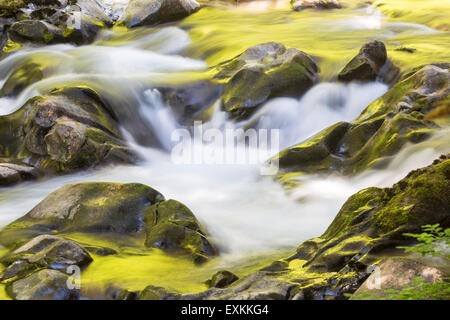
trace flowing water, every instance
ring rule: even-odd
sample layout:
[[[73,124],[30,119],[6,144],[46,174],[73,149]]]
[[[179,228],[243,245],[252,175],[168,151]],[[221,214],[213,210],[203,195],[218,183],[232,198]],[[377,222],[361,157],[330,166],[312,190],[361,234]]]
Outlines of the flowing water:
[[[420,24],[390,21],[372,6],[326,12],[293,13],[288,9],[285,2],[257,1],[234,7],[205,8],[177,24],[154,28],[141,28],[131,31],[116,29],[103,32],[94,44],[85,46],[57,45],[40,48],[25,48],[0,62],[0,84],[18,66],[34,61],[48,65],[47,78],[30,86],[14,98],[0,98],[0,114],[8,114],[20,108],[29,98],[47,92],[56,86],[80,84],[88,85],[99,91],[117,111],[121,108],[133,113],[131,124],[124,125],[123,133],[144,159],[139,165],[107,167],[20,185],[0,191],[0,227],[22,216],[51,192],[67,183],[86,181],[140,182],[157,189],[168,198],[179,200],[188,206],[206,227],[212,239],[221,250],[221,257],[201,268],[157,252],[146,257],[124,258],[97,258],[83,276],[92,281],[112,281],[119,278],[131,288],[141,288],[149,284],[169,286],[184,292],[203,289],[202,281],[218,268],[236,269],[242,274],[275,258],[284,256],[303,241],[320,235],[331,222],[347,198],[363,188],[371,186],[388,187],[412,170],[428,164],[442,153],[450,151],[449,131],[445,131],[420,144],[406,146],[385,170],[366,172],[354,178],[303,176],[301,186],[288,195],[273,178],[260,175],[260,163],[250,165],[214,164],[175,164],[169,151],[175,145],[170,136],[173,130],[181,127],[155,87],[159,84],[191,82],[212,77],[211,67],[238,54],[252,45],[267,41],[279,41],[302,50],[318,58],[322,82],[313,87],[300,99],[278,98],[268,101],[248,122],[258,129],[280,129],[280,149],[298,143],[330,125],[342,120],[351,121],[370,103],[389,90],[386,85],[377,82],[365,84],[340,84],[332,81],[333,76],[357,51],[362,44],[372,39],[382,39],[389,44],[401,45],[416,37],[439,37],[439,31]],[[217,107],[210,121],[205,124],[208,128],[243,128],[249,123],[231,123]],[[139,139],[128,128],[142,124],[141,136],[155,135],[162,148],[154,149],[138,143]],[[442,59],[445,54],[430,50],[419,54],[416,64]],[[185,268],[185,273],[179,274],[180,267]]]

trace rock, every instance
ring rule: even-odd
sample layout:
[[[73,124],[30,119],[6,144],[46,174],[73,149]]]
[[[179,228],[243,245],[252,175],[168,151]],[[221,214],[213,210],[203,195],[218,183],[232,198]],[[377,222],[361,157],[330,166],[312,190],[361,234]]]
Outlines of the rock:
[[[99,183],[76,183],[66,185],[52,193],[24,216],[5,227],[0,232],[0,244],[10,248],[14,248],[22,244],[24,240],[45,234],[69,235],[73,233],[89,235],[83,246],[90,247],[96,247],[94,239],[104,242],[112,242],[112,247],[123,246],[139,247],[143,249],[150,248],[158,248],[174,255],[189,255],[196,262],[202,262],[218,253],[215,248],[206,237],[206,233],[190,210],[182,204],[174,200],[164,201],[164,197],[157,191],[147,186],[140,184]]]
[[[111,163],[132,163],[136,161],[136,156],[123,140],[115,115],[110,111],[109,107],[93,89],[83,87],[56,89],[48,95],[41,96],[30,99],[22,108],[12,114],[0,117],[0,141],[3,147],[0,152],[18,161],[26,161],[38,168],[45,169],[49,172],[69,172],[102,164]]]
[[[223,289],[217,288],[212,288],[203,292],[195,294],[189,294],[181,295],[180,299],[183,300],[285,300],[289,298],[292,290],[298,286],[294,283],[291,283],[287,281],[283,281],[269,275],[266,272],[258,271],[247,276],[235,282],[228,287]]]
[[[358,289],[354,294],[351,299],[356,299],[360,296],[367,294],[371,295],[370,299],[383,297],[387,294],[385,290],[398,290],[402,289],[406,286],[411,284],[415,277],[422,277],[425,283],[434,283],[439,281],[443,281],[446,275],[440,270],[434,267],[425,265],[413,260],[402,258],[389,258],[379,263],[379,272],[374,272]]]
[[[179,294],[168,290],[166,288],[153,286],[147,286],[144,290],[140,292],[138,299],[141,300],[174,300],[178,298],[179,298]]]
[[[97,1],[80,0],[72,1],[62,1],[19,1],[17,5],[11,4],[0,4],[0,17],[3,16],[3,19],[9,19],[6,24],[10,38],[20,43],[29,42],[36,44],[71,43],[82,44],[92,42],[99,30],[106,26],[110,26],[114,23],[105,13],[106,7]]]
[[[338,172],[342,174],[355,174],[370,168],[379,168],[387,165],[391,157],[400,151],[405,144],[422,142],[434,132],[440,129],[439,125],[431,119],[425,121],[425,117],[442,104],[448,104],[450,89],[450,66],[446,64],[428,65],[415,69],[408,73],[384,95],[368,106],[357,119],[349,123],[345,122],[338,123],[324,130],[315,136],[300,144],[286,149],[279,153],[278,157],[279,165],[282,170],[281,176],[286,173],[298,172],[315,173],[323,173]]]
[[[40,174],[39,170],[33,167],[24,164],[4,163],[0,163],[0,187],[4,187],[13,185],[21,182],[38,178]]]
[[[134,27],[148,25],[154,25],[178,20],[188,16],[200,9],[200,5],[194,0],[131,0],[128,5],[119,21],[119,23],[123,24],[128,27]]]
[[[43,268],[59,270],[65,272],[69,266],[77,266],[82,269],[93,261],[87,250],[74,241],[49,235],[42,235],[36,237],[17,249],[3,257],[0,260],[7,268],[1,278],[2,281],[9,280],[17,276],[23,278],[27,272]]]
[[[79,299],[79,295],[78,291],[74,289],[72,290],[68,288],[67,284],[70,280],[68,275],[56,270],[45,269],[34,273],[30,276],[7,285],[6,290],[9,296],[17,300],[74,300]]]
[[[143,229],[144,225],[143,219],[150,206],[165,199],[158,191],[144,185],[138,184],[94,183],[75,183],[65,185],[49,195],[27,214],[4,228],[0,233],[0,242],[7,247],[13,246],[17,243],[33,237],[51,232],[65,233],[76,232],[94,233],[98,234],[111,233],[117,236],[138,233]]]
[[[313,59],[303,52],[293,48],[287,49],[284,45],[273,42],[269,42],[252,47],[233,59],[218,66],[220,70],[215,77],[219,79],[230,78],[224,87],[222,97],[223,108],[234,120],[240,120],[248,118],[259,106],[270,98],[280,96],[290,96],[299,97],[318,81],[317,73],[318,68]]]
[[[211,288],[211,287],[220,288],[224,288],[228,286],[239,279],[236,275],[228,271],[224,270],[218,272],[212,276],[212,278],[206,281],[207,286]]]
[[[222,92],[222,86],[211,81],[200,81],[192,83],[185,84],[178,86],[169,86],[159,87],[158,89],[161,93],[164,101],[173,109],[179,123],[184,124],[191,125],[193,121],[204,111],[206,110],[214,104],[220,96]]]
[[[297,0],[291,0],[291,3],[294,10],[299,11],[309,8],[318,9],[337,9],[342,8],[342,5],[336,0],[301,0],[295,1]]]
[[[149,208],[150,214],[144,218],[146,225],[145,231],[146,235],[145,245],[148,247],[153,247],[161,249],[168,252],[187,254],[191,254],[195,262],[205,262],[209,257],[217,255],[216,250],[206,237],[199,223],[191,211],[180,202],[173,200],[167,200],[156,204]]]
[[[44,22],[36,20],[25,20],[16,22],[10,27],[9,31],[9,35],[12,40],[18,42],[24,42],[28,41],[32,42],[37,43],[47,44],[52,42],[56,36],[56,29],[54,29],[48,24]]]
[[[383,77],[384,82],[391,83],[395,81],[399,73],[399,69],[396,67],[388,60],[386,48],[383,42],[375,40],[364,45],[356,56],[345,66],[338,76],[338,80],[346,82],[355,81],[375,81],[378,77]]]

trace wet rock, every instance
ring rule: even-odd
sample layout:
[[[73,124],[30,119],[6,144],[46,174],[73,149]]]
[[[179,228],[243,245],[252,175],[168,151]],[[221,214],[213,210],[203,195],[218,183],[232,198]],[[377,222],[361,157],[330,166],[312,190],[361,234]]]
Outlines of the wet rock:
[[[251,274],[235,282],[228,287],[223,289],[217,288],[212,288],[203,292],[195,294],[187,294],[180,297],[181,300],[285,300],[289,298],[292,290],[298,286],[294,283],[281,280],[269,275],[265,272],[260,271]]]
[[[38,43],[47,44],[51,42],[55,39],[56,34],[56,30],[54,29],[48,24],[44,22],[36,20],[23,20],[15,23],[10,27],[9,31],[9,35],[12,40],[18,42],[23,42],[28,41]]]
[[[57,270],[46,269],[37,272],[25,278],[18,280],[7,285],[6,290],[9,296],[17,300],[74,300],[79,298],[78,290],[74,289],[72,290],[68,288],[67,283],[70,281],[69,276]]]
[[[131,163],[136,161],[136,156],[130,148],[124,142],[114,115],[106,104],[94,90],[84,87],[56,89],[47,95],[32,98],[20,109],[12,114],[0,117],[0,140],[3,148],[2,152],[19,161],[23,161],[50,172],[69,172],[102,164],[113,163]]]
[[[146,238],[145,245],[148,247],[153,247],[161,249],[167,252],[186,254],[192,255],[195,262],[205,262],[209,257],[217,255],[216,250],[207,238],[199,223],[191,211],[180,202],[173,200],[167,200],[156,204],[149,208],[149,214],[143,219],[146,223]]]
[[[294,10],[299,11],[310,8],[317,9],[337,9],[342,8],[342,5],[336,0],[301,0],[295,1],[297,0],[291,0],[291,3]]]
[[[1,278],[2,281],[9,280],[15,277],[23,277],[27,272],[45,268],[59,270],[65,272],[69,266],[76,266],[83,268],[93,261],[87,251],[75,241],[49,235],[42,235],[34,238],[22,246],[10,253],[0,259],[1,263],[8,266]]]
[[[383,82],[393,83],[399,73],[399,69],[396,67],[388,60],[386,48],[383,42],[375,40],[364,45],[359,52],[343,69],[338,75],[338,79],[345,82],[356,81],[374,81],[381,76],[385,78]]]
[[[109,242],[113,240],[110,247],[125,246],[137,246],[142,249],[151,248],[159,248],[171,254],[189,256],[196,262],[202,262],[218,253],[207,237],[205,232],[191,211],[182,204],[174,200],[164,201],[164,197],[157,191],[147,186],[139,184],[97,183],[77,183],[66,185],[52,193],[24,216],[4,228],[0,233],[0,243],[5,246],[11,248],[22,244],[24,240],[48,233],[66,235],[73,233],[82,233],[90,236],[86,239],[86,247],[96,247],[94,239],[100,239],[104,242]]]
[[[219,79],[230,78],[224,87],[222,98],[223,109],[228,112],[231,118],[238,120],[246,119],[264,102],[270,98],[280,96],[290,96],[299,97],[318,81],[317,73],[318,68],[314,61],[307,54],[294,48],[287,49],[284,45],[273,42],[269,42],[252,47],[233,59],[218,66],[219,71],[215,77]]]
[[[31,42],[35,44],[71,43],[82,44],[91,42],[99,31],[104,27],[112,25],[113,21],[105,13],[106,7],[97,1],[80,0],[74,1],[65,1],[21,1],[16,5],[9,3],[4,5],[0,4],[0,16],[6,17],[3,19],[9,19],[6,24],[10,38],[20,43],[27,42]]]
[[[218,288],[224,288],[228,286],[239,279],[236,275],[228,271],[224,270],[218,272],[212,276],[212,278],[206,281],[207,286],[211,288],[211,287]]]
[[[10,247],[16,243],[32,237],[50,232],[68,233],[72,232],[101,233],[112,233],[117,236],[129,234],[135,234],[142,230],[144,224],[143,219],[148,207],[164,199],[160,193],[153,189],[144,185],[138,184],[92,183],[77,183],[66,185],[53,192],[28,213],[3,229],[0,233],[0,241],[4,245]]]
[[[293,172],[322,173],[338,172],[344,174],[354,174],[370,168],[381,168],[387,165],[392,156],[399,152],[406,144],[422,142],[441,128],[436,122],[424,119],[443,104],[448,104],[450,89],[450,81],[449,66],[446,64],[424,65],[405,74],[403,78],[384,95],[369,105],[356,120],[349,123],[341,122],[330,127],[304,142],[284,150],[278,156],[279,164],[283,173]]]
[[[188,16],[200,9],[200,5],[194,0],[131,0],[128,5],[119,21],[121,23],[128,27],[134,27],[148,25],[153,25],[178,20]]]
[[[33,167],[24,164],[4,163],[0,163],[0,187],[4,187],[13,185],[21,182],[38,178],[40,174],[39,170]]]
[[[168,289],[162,287],[152,286],[147,286],[144,290],[139,293],[139,295],[138,299],[141,300],[174,300],[178,298],[179,294],[168,290]]]
[[[425,265],[413,260],[402,258],[389,258],[379,263],[379,271],[372,274],[358,289],[354,294],[353,299],[358,299],[358,295],[371,294],[371,299],[375,298],[381,298],[387,294],[385,290],[399,290],[412,283],[415,277],[422,277],[425,283],[434,283],[439,281],[443,281],[446,276],[442,271],[434,267]]]
[[[191,125],[193,121],[202,115],[201,114],[215,103],[220,96],[222,91],[222,86],[211,81],[200,81],[198,82],[190,83],[174,87],[162,87],[158,88],[162,95],[163,99],[174,111],[178,119],[178,123]]]

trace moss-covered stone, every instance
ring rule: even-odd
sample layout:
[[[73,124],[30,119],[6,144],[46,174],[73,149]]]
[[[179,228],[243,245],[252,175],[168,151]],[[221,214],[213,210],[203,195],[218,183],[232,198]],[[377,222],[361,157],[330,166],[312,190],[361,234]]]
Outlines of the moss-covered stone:
[[[198,221],[190,210],[180,202],[173,200],[167,200],[156,204],[148,209],[149,214],[144,219],[146,225],[145,229],[146,235],[145,245],[148,247],[155,247],[163,250],[169,252],[185,254],[189,254],[193,256],[194,261],[199,262],[205,261],[210,257],[216,255],[217,251],[214,247],[208,240]]]
[[[450,85],[449,64],[434,64],[415,69],[408,73],[384,95],[369,105],[358,118],[349,123],[338,123],[326,129],[304,142],[281,151],[278,156],[281,170],[281,176],[285,174],[318,173],[338,172],[344,174],[355,174],[370,168],[379,168],[387,165],[391,157],[400,151],[408,143],[418,143],[427,139],[433,133],[441,129],[442,124],[435,122],[439,117],[430,117],[426,119],[427,115],[440,106],[449,104]],[[287,179],[280,178],[284,183],[288,183]]]
[[[191,211],[184,205],[174,200],[164,201],[164,197],[157,191],[147,186],[140,184],[99,183],[77,183],[66,185],[52,193],[24,216],[13,222],[0,231],[0,243],[9,248],[14,249],[22,245],[25,240],[41,235],[56,235],[75,239],[88,249],[92,247],[98,247],[97,243],[107,244],[111,243],[111,247],[118,248],[127,247],[145,251],[149,248],[158,248],[174,255],[190,256],[195,262],[203,262],[210,257],[215,256],[217,252],[215,248],[207,238],[206,233]]]
[[[303,52],[293,48],[288,49],[280,43],[270,42],[251,47],[233,59],[225,62],[218,66],[219,71],[215,77],[219,79],[225,79],[230,78],[225,85],[222,96],[223,109],[228,112],[231,118],[238,120],[246,119],[264,102],[269,98],[279,96],[300,96],[318,80],[317,76],[318,68],[313,59]]]
[[[343,69],[338,76],[339,80],[347,82],[356,80],[359,81],[375,81],[379,75],[383,66],[384,66],[387,60],[387,52],[384,43],[378,41],[374,41],[364,45],[359,52]]]
[[[10,115],[0,117],[0,140],[2,147],[0,151],[2,156],[12,158],[52,172],[68,172],[105,163],[131,163],[136,160],[136,156],[124,142],[114,115],[106,104],[94,90],[84,87],[56,89],[48,95],[36,97],[29,100],[21,109]]]

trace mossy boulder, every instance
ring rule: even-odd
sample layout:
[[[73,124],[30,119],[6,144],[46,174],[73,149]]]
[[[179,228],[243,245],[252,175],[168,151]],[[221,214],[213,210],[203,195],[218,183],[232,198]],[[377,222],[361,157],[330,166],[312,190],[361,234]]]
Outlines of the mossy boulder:
[[[133,163],[137,158],[133,151],[127,146],[121,135],[117,121],[108,106],[94,90],[86,87],[58,88],[46,95],[32,98],[20,109],[12,114],[0,117],[0,139],[2,156],[18,160],[51,172],[68,172],[106,163]]]
[[[173,200],[168,200],[157,203],[148,209],[149,214],[143,219],[146,224],[145,229],[146,234],[145,245],[149,247],[159,248],[167,252],[186,254],[192,255],[196,262],[205,262],[208,258],[217,254],[215,247],[207,240],[205,232],[191,211],[180,202]]]
[[[399,74],[399,70],[392,62],[388,60],[386,47],[383,42],[375,40],[364,45],[359,52],[340,72],[337,79],[344,82],[357,81],[374,81],[378,78],[382,78],[385,82],[390,83],[394,81]]]
[[[154,25],[178,20],[188,16],[200,9],[200,5],[194,0],[131,0],[128,5],[119,21],[119,24],[123,24],[128,27],[134,27],[148,25]]]
[[[96,239],[102,243],[112,242],[112,247],[135,247],[144,251],[148,248],[158,248],[174,255],[189,256],[196,262],[202,262],[218,253],[207,237],[205,232],[193,214],[186,206],[174,200],[165,201],[163,196],[157,191],[147,186],[140,184],[99,183],[76,183],[66,185],[52,193],[24,216],[5,227],[0,233],[0,243],[9,248],[15,248],[23,244],[27,239],[46,234],[70,237],[77,234],[85,235],[86,241],[80,242],[85,248],[96,247]]]
[[[442,125],[436,122],[440,117],[428,118],[426,117],[443,104],[449,104],[450,85],[449,64],[437,64],[423,66],[408,73],[384,95],[372,103],[352,123],[341,122],[331,126],[304,142],[281,151],[277,157],[282,172],[280,176],[287,173],[324,173],[337,172],[343,174],[355,174],[370,168],[380,168],[387,165],[390,159],[402,149],[408,143],[418,143],[424,141],[434,133],[440,130]]]
[[[280,43],[270,42],[251,47],[238,56],[218,66],[219,71],[214,78],[221,79],[226,79],[221,100],[223,109],[229,114],[232,119],[241,120],[248,118],[256,111],[259,106],[270,98],[280,96],[288,96],[299,97],[318,81],[318,68],[312,58],[303,52],[293,48],[288,49]]]

